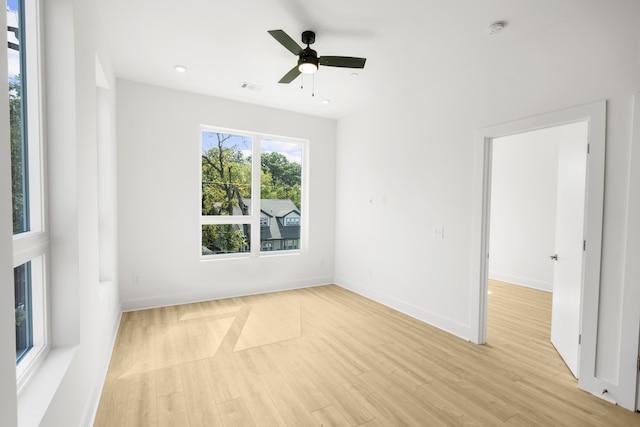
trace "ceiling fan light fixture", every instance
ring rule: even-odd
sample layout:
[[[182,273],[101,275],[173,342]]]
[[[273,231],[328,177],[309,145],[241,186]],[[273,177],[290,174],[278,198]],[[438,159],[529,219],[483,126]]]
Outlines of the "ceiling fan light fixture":
[[[306,74],[311,74],[315,73],[318,69],[318,59],[317,54],[313,49],[307,48],[300,53],[298,63],[298,69],[301,73]]]
[[[304,74],[312,74],[316,72],[318,70],[318,66],[312,62],[301,62],[298,67],[299,71]]]

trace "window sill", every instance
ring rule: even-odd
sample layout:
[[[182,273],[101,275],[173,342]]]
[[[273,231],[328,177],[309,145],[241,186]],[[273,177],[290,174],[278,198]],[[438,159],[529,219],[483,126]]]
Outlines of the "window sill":
[[[301,249],[288,249],[284,250],[262,251],[259,254],[255,254],[248,252],[232,254],[218,254],[214,255],[200,256],[200,262],[231,260],[242,260],[253,259],[268,258],[299,255],[303,252]]]
[[[77,350],[77,346],[65,348],[55,349],[50,351],[37,369],[26,381],[19,392],[18,397],[18,418],[20,426],[33,426],[40,425],[42,419],[75,356]]]

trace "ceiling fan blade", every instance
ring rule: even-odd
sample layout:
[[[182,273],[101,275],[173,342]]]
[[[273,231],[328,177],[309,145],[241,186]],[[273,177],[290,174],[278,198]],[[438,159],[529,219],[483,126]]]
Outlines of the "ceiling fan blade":
[[[319,59],[319,64],[325,66],[339,67],[352,68],[364,68],[366,60],[366,58],[349,57],[335,56],[324,56]]]
[[[272,35],[275,39],[292,53],[295,55],[299,55],[299,53],[304,49],[298,45],[291,37],[282,30],[271,30],[267,32]]]
[[[290,83],[298,77],[301,73],[299,70],[298,66],[296,65],[286,74],[280,79],[279,83],[283,83],[286,84]]]

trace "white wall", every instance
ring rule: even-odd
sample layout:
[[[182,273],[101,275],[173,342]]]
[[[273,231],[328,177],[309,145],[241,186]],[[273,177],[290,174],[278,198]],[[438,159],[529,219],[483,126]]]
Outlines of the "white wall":
[[[71,426],[91,424],[107,366],[120,312],[117,277],[110,286],[99,286],[98,207],[96,80],[96,53],[103,65],[107,84],[114,89],[115,82],[109,61],[98,35],[100,24],[97,20],[94,1],[49,0],[44,2],[44,46],[46,53],[45,92],[46,139],[48,155],[48,175],[46,180],[49,191],[50,273],[50,308],[51,318],[50,343],[52,350],[18,395],[16,407],[15,374],[15,360],[2,357],[0,393],[2,405],[0,425],[14,426],[16,416],[19,426]],[[116,95],[109,89],[103,100],[107,108],[113,112]],[[107,162],[103,169],[109,182],[115,180],[115,164]],[[2,184],[0,190],[4,201],[7,184],[3,155]],[[4,205],[0,222],[5,239],[6,220]],[[7,254],[2,250],[3,284]],[[105,140],[106,145],[115,146],[113,134]],[[0,300],[9,302],[14,299],[5,295]],[[3,326],[0,334],[4,340],[6,330]],[[4,372],[13,372],[12,377],[6,376]]]
[[[332,120],[322,119],[127,81],[119,79],[117,101],[118,139],[119,256],[121,295],[125,310],[257,293],[333,282],[335,155],[336,122]],[[308,197],[309,201],[309,250],[298,255],[284,255],[228,260],[200,261],[200,194],[199,181],[201,154],[199,131],[201,124],[309,140],[309,173]],[[140,284],[133,284],[133,276],[140,277]]]
[[[558,147],[560,143],[578,137],[585,138],[583,129],[586,124],[571,124],[494,139],[492,161],[490,244],[489,278],[552,292],[554,264],[548,257],[554,253],[555,239],[555,226],[558,166]]]
[[[640,87],[639,36],[640,4],[622,0],[613,8],[601,2],[562,2],[579,12],[563,16],[575,26],[568,33],[563,25],[550,26],[519,43],[510,43],[507,29],[500,42],[478,42],[475,55],[492,58],[495,67],[476,68],[472,57],[424,55],[412,58],[415,67],[403,69],[402,78],[391,72],[386,76],[390,85],[380,87],[379,101],[338,122],[336,234],[336,282],[466,338],[470,337],[470,314],[477,301],[470,301],[471,288],[479,286],[479,278],[470,275],[472,209],[474,133],[480,128],[603,99],[608,99],[605,199],[596,377],[610,384],[610,396],[621,401],[626,396],[615,396],[620,379],[636,373],[619,369],[627,211],[632,96]],[[420,28],[421,13],[408,15],[405,28]],[[444,239],[433,238],[433,228],[444,226]],[[540,11],[554,9],[551,3],[535,3]]]

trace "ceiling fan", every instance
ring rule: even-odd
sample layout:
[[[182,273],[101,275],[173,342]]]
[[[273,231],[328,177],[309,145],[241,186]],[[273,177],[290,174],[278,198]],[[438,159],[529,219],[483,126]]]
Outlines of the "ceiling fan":
[[[326,66],[349,68],[364,68],[366,58],[335,56],[328,56],[318,57],[317,52],[309,47],[309,46],[315,42],[315,33],[312,31],[304,31],[302,34],[302,42],[307,45],[306,49],[301,47],[287,34],[282,30],[270,30],[269,33],[281,44],[291,52],[298,57],[298,64],[295,66],[280,79],[279,83],[289,84],[301,74],[314,74],[318,69],[319,65]]]

